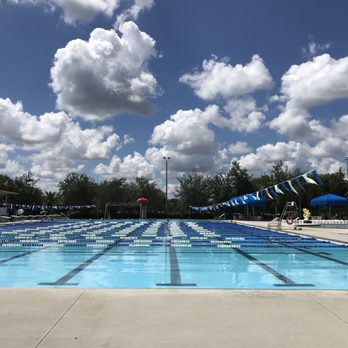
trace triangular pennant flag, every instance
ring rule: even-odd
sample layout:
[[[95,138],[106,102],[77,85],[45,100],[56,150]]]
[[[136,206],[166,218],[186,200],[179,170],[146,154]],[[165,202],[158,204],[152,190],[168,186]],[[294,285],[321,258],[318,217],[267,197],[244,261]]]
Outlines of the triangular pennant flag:
[[[272,194],[275,196],[277,196],[278,195],[274,188],[275,187],[271,187],[270,189]]]
[[[277,193],[284,194],[284,192],[277,186],[279,185],[275,185],[274,188],[274,189]]]
[[[317,174],[316,170],[312,171],[311,173],[318,182],[320,185],[324,185],[324,183],[321,179],[319,175]]]
[[[283,182],[279,184],[286,190],[286,191],[290,193],[292,191],[286,186],[285,182]]]
[[[269,198],[271,198],[273,200],[274,199],[273,196],[270,195],[268,191],[268,188],[267,188],[263,191],[265,191]]]
[[[296,177],[295,180],[301,189],[305,192],[305,190],[303,186],[300,181],[300,177]]]
[[[297,190],[293,187],[291,182],[289,179],[287,182],[291,189],[294,193],[298,194]]]
[[[257,200],[257,198],[254,194],[250,194],[253,199],[256,200]]]
[[[306,180],[307,183],[318,185],[317,182],[316,182],[312,179],[308,177],[308,174],[310,173],[306,173],[301,176]]]

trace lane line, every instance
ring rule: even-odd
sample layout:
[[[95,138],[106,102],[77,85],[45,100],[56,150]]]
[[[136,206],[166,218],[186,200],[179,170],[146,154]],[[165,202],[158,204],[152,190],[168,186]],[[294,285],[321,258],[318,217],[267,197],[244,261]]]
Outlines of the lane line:
[[[170,273],[170,283],[156,283],[157,286],[169,286],[167,287],[174,286],[196,286],[196,283],[182,283],[181,275],[180,270],[179,264],[176,253],[176,248],[171,246],[167,246],[167,243],[165,247],[166,249],[166,254],[168,254],[167,252],[167,248],[169,248]],[[166,226],[165,229],[165,235],[167,236],[171,236],[168,226]]]
[[[287,285],[297,285],[297,283],[284,275],[280,273],[271,267],[244,251],[236,248],[237,249],[233,249],[235,252],[241,255],[254,263],[275,277]]]
[[[39,285],[59,286],[66,285],[75,286],[79,284],[77,283],[67,283],[68,281],[82,271],[91,264],[115,247],[115,245],[114,245],[107,247],[90,258],[82,263],[71,271],[69,272],[65,275],[54,282],[43,282],[37,284]]]
[[[348,262],[343,261],[327,256],[322,253],[318,253],[312,252],[306,249],[299,247],[293,246],[290,244],[286,242],[276,241],[272,241],[270,238],[263,236],[258,235],[259,238],[267,241],[273,244],[279,244],[295,250],[296,250],[322,258],[345,266],[348,266]],[[246,233],[250,235],[250,233],[246,232]]]
[[[15,259],[27,256],[28,255],[38,252],[39,252],[48,248],[50,247],[44,247],[35,250],[29,251],[13,256],[6,259],[0,260],[0,264],[3,264]]]

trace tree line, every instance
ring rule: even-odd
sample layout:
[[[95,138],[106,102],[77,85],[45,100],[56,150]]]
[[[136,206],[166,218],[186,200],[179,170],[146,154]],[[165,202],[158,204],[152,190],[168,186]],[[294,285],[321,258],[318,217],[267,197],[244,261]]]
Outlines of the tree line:
[[[146,197],[149,201],[148,214],[163,214],[165,207],[165,193],[157,187],[156,183],[144,177],[140,177],[131,182],[123,178],[114,178],[97,182],[87,174],[71,172],[64,179],[58,183],[58,192],[44,191],[39,188],[38,182],[33,173],[29,172],[13,179],[6,175],[0,173],[0,189],[19,193],[8,200],[13,203],[44,205],[96,205],[99,211],[103,212],[106,202],[134,202],[140,197]],[[257,191],[264,188],[295,177],[304,173],[299,169],[291,170],[281,161],[275,162],[269,174],[265,174],[255,178],[249,174],[247,169],[242,167],[238,161],[234,161],[229,169],[212,175],[206,175],[195,171],[179,176],[175,197],[169,200],[167,215],[174,214],[182,217],[187,215],[189,206],[204,206],[225,201],[233,197]],[[266,208],[258,208],[251,213],[258,214],[260,209],[266,214],[275,214],[280,213],[286,201],[292,200],[296,201],[300,208],[308,207],[310,199],[321,194],[332,193],[343,196],[348,196],[348,184],[341,169],[337,173],[321,174],[324,186],[305,185],[305,191],[301,191],[299,195],[293,194],[280,195],[269,201]],[[245,213],[245,208],[233,208],[233,213]],[[227,212],[231,212],[232,208],[226,208]],[[205,213],[210,217],[211,213]]]

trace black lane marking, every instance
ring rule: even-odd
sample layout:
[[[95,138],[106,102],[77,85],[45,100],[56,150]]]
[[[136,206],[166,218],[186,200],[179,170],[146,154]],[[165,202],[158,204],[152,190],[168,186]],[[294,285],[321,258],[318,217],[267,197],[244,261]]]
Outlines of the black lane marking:
[[[182,283],[181,281],[181,277],[178,259],[176,255],[175,247],[170,247],[169,249],[169,253],[170,273],[170,283],[158,283],[155,285],[160,286],[195,286],[198,284],[194,283]]]
[[[314,284],[301,284],[297,283],[274,269],[256,258],[244,251],[236,248],[233,250],[246,258],[265,270],[266,271],[284,283],[285,284],[272,284],[275,286],[284,286],[303,287],[314,286]]]
[[[174,286],[196,286],[196,283],[182,283],[179,265],[177,258],[175,247],[169,247],[169,251],[170,269],[170,283],[158,283],[155,285],[160,286],[169,286],[167,287]]]
[[[232,249],[236,252],[254,263],[259,266],[272,275],[287,285],[292,285],[296,284],[294,281],[282,274],[277,271],[271,267],[244,251],[236,248],[237,249]]]
[[[176,283],[178,284],[174,283],[157,283],[156,286],[171,287],[177,287],[181,286],[185,287],[192,286],[197,286],[197,284],[195,283]]]
[[[115,247],[115,245],[114,245],[107,247],[90,258],[82,263],[74,269],[59,279],[55,282],[42,282],[37,284],[39,285],[60,286],[64,285],[65,286],[75,286],[79,284],[77,283],[67,283],[68,281],[82,271],[91,264]]]
[[[315,285],[313,284],[307,283],[309,284],[305,283],[303,284],[299,284],[295,283],[297,284],[272,284],[276,287],[315,287]]]
[[[3,264],[12,260],[23,257],[29,255],[33,253],[39,252],[45,249],[50,248],[48,247],[44,247],[42,248],[30,251],[25,252],[8,258],[6,259],[0,260],[0,264]]]
[[[179,264],[178,261],[175,247],[169,246],[169,250],[170,272],[170,283],[156,283],[157,286],[169,286],[167,287],[174,286],[196,286],[196,283],[182,283]],[[170,236],[170,233],[168,227],[165,230],[165,236]],[[166,251],[168,247],[166,244]]]
[[[330,257],[326,256],[321,253],[317,253],[309,251],[309,250],[298,247],[292,246],[292,245],[285,242],[277,241],[273,241],[269,238],[258,235],[259,238],[265,240],[273,244],[279,244],[295,250],[296,250],[322,258],[328,260],[332,261],[345,266],[348,266],[348,262],[343,261]],[[245,233],[249,234],[248,232]]]
[[[348,266],[348,263],[340,260],[320,254],[314,252],[308,251],[310,250],[303,249],[299,247],[291,247],[290,245],[290,248],[301,251],[305,253],[313,255],[324,259],[332,261],[345,266]]]
[[[182,283],[181,278],[180,270],[177,258],[176,253],[175,247],[171,247],[169,248],[170,268],[170,277],[171,283],[176,284],[180,284]]]

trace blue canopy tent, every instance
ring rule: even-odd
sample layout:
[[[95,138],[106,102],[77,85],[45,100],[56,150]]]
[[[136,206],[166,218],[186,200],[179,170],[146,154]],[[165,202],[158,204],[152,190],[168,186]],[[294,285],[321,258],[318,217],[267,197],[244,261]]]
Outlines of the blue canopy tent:
[[[330,219],[331,217],[331,207],[334,206],[348,206],[348,199],[344,197],[332,194],[327,194],[313,198],[310,202],[311,206],[329,206],[330,208]]]
[[[312,207],[313,206],[348,206],[348,199],[344,197],[332,194],[326,194],[312,199],[310,203]]]

